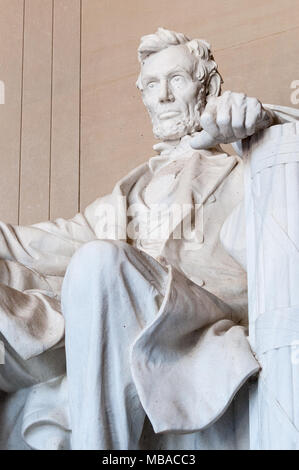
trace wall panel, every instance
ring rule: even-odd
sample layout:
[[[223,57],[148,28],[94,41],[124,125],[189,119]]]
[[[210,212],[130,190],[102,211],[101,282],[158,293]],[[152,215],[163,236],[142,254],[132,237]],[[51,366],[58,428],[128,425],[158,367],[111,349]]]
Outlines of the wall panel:
[[[20,205],[19,210],[19,224],[29,224],[35,221],[40,221],[49,218],[49,181],[51,134],[51,107],[52,85],[52,33],[53,17],[52,0],[25,0],[25,14],[23,84],[21,143]]]
[[[22,89],[22,61],[23,39],[23,0],[0,0],[0,80],[4,83],[5,89],[5,104],[0,104],[0,216],[2,221],[14,223],[18,223],[19,191],[19,171],[20,149],[21,107]]]
[[[50,218],[62,217],[71,217],[78,211],[79,199],[79,161],[80,119],[80,42],[81,20],[81,9],[80,0],[54,0],[53,54],[53,76],[52,109],[51,155],[50,178]]]

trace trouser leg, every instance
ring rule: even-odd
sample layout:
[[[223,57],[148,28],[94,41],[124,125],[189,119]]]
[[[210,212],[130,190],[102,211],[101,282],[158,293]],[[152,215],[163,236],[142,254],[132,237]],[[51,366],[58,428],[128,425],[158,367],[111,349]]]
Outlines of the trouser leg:
[[[132,379],[129,362],[131,345],[140,332],[156,315],[164,295],[167,273],[154,259],[125,243],[98,240],[84,245],[72,258],[65,277],[62,292],[62,308],[66,323],[66,350],[73,449],[137,449],[144,422],[145,414],[140,402]]]

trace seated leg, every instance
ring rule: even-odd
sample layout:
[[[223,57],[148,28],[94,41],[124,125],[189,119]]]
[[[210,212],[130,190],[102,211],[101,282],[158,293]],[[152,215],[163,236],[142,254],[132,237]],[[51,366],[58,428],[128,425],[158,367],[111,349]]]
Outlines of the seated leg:
[[[145,414],[138,397],[131,375],[129,360],[131,345],[140,332],[156,315],[163,298],[167,275],[167,271],[149,256],[123,242],[97,240],[86,244],[75,253],[67,270],[62,291],[62,308],[66,324],[66,351],[72,433],[72,449],[137,449],[144,422]]]

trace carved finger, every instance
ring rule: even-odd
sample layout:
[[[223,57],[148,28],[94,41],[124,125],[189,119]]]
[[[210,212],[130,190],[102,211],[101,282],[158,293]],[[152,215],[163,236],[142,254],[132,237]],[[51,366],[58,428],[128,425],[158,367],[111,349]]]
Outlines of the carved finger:
[[[216,138],[219,136],[219,129],[216,122],[215,115],[210,113],[211,112],[204,111],[200,119],[200,123],[203,130],[204,130],[213,137]]]
[[[203,130],[190,140],[190,144],[192,148],[197,149],[208,149],[213,147],[220,143],[204,130]]]
[[[225,141],[232,138],[233,134],[231,116],[231,108],[229,103],[226,107],[221,107],[217,115],[217,127],[218,125],[220,135],[225,139]]]
[[[254,98],[247,98],[246,103],[246,113],[245,124],[246,132],[247,136],[253,135],[256,131],[261,118],[261,106],[259,102],[259,101]]]
[[[246,94],[242,93],[237,93],[237,92],[232,94],[232,98],[234,102],[237,106],[242,106],[245,102],[247,97]]]
[[[257,125],[257,127],[260,131],[260,129],[264,129],[272,125],[273,121],[273,118],[271,114],[266,111],[261,104],[261,109],[259,119]]]
[[[245,110],[244,101],[245,100],[241,99],[237,103],[233,104],[232,111],[232,127],[234,135],[237,139],[241,139],[245,137],[246,137],[245,118]]]

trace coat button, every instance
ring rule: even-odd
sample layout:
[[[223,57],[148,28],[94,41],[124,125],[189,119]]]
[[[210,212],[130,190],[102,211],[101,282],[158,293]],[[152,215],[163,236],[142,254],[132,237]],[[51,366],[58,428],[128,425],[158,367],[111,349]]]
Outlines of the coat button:
[[[204,286],[205,285],[205,281],[200,279],[200,280],[197,281],[197,285],[200,287]]]

